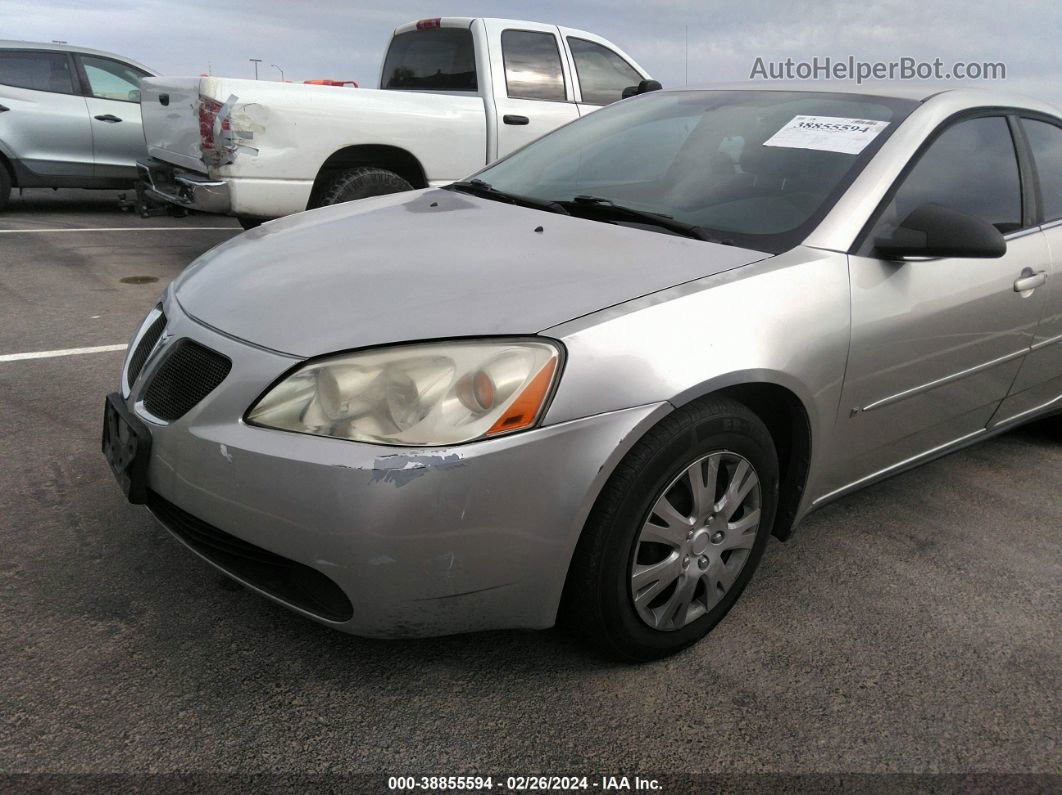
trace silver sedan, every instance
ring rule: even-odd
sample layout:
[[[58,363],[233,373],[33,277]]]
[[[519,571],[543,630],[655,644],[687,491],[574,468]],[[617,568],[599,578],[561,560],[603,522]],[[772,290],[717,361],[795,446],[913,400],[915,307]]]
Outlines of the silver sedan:
[[[807,513],[860,487],[1062,408],[1062,120],[1054,107],[1005,93],[907,88],[850,92],[803,87],[663,91],[630,98],[562,128],[460,183],[321,209],[266,224],[206,253],[172,284],[132,338],[119,389],[106,400],[103,449],[128,499],[143,504],[186,546],[245,585],[313,619],[349,632],[386,638],[569,623],[607,652],[633,661],[661,657],[699,640],[732,609],[773,535],[786,540]]]

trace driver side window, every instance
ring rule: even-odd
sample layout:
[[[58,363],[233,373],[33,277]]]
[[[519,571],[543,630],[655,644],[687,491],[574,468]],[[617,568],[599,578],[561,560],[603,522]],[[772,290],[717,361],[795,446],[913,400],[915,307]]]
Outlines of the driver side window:
[[[935,203],[979,217],[991,223],[1004,234],[1020,229],[1022,225],[1021,185],[1015,148],[1007,121],[1004,117],[982,117],[959,122],[951,126],[935,139],[908,174],[878,221],[869,239],[889,235],[914,210],[927,203]]]
[[[139,83],[141,79],[149,75],[129,65],[109,59],[86,55],[81,55],[80,60],[89,84],[92,96],[101,99],[138,102]]]

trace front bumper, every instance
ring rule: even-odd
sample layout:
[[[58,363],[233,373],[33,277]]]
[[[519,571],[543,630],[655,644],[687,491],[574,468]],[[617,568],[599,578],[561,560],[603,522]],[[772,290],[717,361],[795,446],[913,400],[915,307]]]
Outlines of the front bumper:
[[[189,319],[171,297],[166,305],[167,330],[126,401],[152,429],[152,451],[147,475],[157,517],[187,545],[223,571],[265,595],[319,621],[356,634],[379,637],[422,636],[501,628],[544,628],[553,625],[572,553],[592,504],[616,464],[642,433],[668,411],[667,404],[637,407],[451,448],[413,449],[364,444],[250,427],[240,418],[264,388],[296,362],[292,358],[238,342]],[[349,619],[288,596],[195,543],[176,525],[170,506],[222,533],[329,578],[350,602]],[[184,336],[230,357],[234,366],[224,382],[183,417],[167,425],[151,420],[138,397],[168,345]]]
[[[179,168],[156,158],[148,158],[137,162],[139,189],[148,197],[156,201],[206,213],[229,214],[233,211],[229,184],[222,180],[213,179],[205,175]]]

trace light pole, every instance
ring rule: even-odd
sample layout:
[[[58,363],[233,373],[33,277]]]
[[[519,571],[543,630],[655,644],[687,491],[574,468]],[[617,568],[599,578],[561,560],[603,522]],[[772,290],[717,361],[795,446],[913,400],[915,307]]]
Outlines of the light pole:
[[[249,62],[250,61],[254,63],[255,76],[255,80],[258,80],[258,64],[263,60],[259,58],[249,58]]]
[[[283,83],[284,80],[284,71],[282,68],[275,64],[271,64],[272,67],[276,69],[280,72],[280,78]]]

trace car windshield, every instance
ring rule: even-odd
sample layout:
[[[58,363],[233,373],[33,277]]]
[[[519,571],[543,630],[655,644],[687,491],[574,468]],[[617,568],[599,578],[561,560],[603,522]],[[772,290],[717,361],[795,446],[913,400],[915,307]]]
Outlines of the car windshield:
[[[478,173],[475,178],[495,191],[541,201],[560,203],[574,214],[608,222],[638,224],[632,213],[606,212],[610,207],[655,214],[702,231],[702,237],[775,253],[787,250],[803,240],[891,132],[917,104],[906,100],[849,94],[777,91],[679,91],[648,94],[614,104],[552,133]]]

